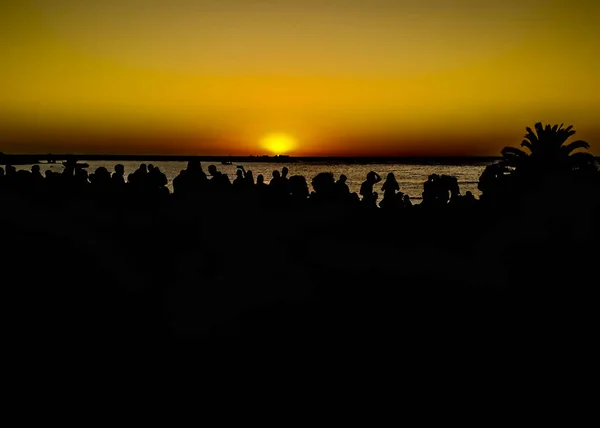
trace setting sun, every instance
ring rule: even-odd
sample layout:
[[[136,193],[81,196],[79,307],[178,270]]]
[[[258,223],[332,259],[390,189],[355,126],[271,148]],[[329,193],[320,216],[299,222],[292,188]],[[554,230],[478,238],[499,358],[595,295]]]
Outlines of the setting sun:
[[[272,133],[265,136],[261,141],[261,146],[276,155],[288,154],[289,151],[294,149],[296,145],[295,139],[291,136],[287,134],[281,133]]]

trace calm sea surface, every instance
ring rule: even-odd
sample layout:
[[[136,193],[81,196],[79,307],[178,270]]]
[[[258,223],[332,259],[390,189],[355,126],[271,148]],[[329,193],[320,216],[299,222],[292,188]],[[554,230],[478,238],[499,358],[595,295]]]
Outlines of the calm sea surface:
[[[269,181],[274,170],[287,166],[290,170],[289,175],[301,175],[305,176],[310,186],[311,179],[320,172],[332,172],[337,180],[340,174],[345,174],[348,178],[347,182],[352,192],[359,192],[360,186],[369,171],[375,171],[385,180],[387,174],[393,172],[399,184],[401,191],[408,194],[413,199],[420,199],[423,189],[423,183],[430,174],[443,174],[457,176],[462,195],[468,190],[478,197],[480,193],[477,187],[479,177],[488,163],[480,163],[449,165],[423,164],[339,164],[311,162],[303,163],[266,163],[254,162],[243,165],[248,170],[252,170],[255,178],[260,174],[264,174],[265,182]],[[168,186],[172,192],[172,181],[186,166],[186,162],[152,162],[165,173],[169,181]],[[126,176],[138,168],[140,162],[92,161],[86,161],[91,166],[87,169],[90,174],[98,167],[104,166],[112,173],[115,164],[120,163],[125,167]],[[219,170],[229,175],[230,180],[235,179],[236,164],[230,165],[215,164]],[[63,170],[62,164],[39,164],[43,173],[47,169],[59,172]],[[30,169],[29,165],[20,165],[17,169]],[[209,163],[203,163],[202,167],[206,173]],[[374,188],[380,193],[382,182]]]

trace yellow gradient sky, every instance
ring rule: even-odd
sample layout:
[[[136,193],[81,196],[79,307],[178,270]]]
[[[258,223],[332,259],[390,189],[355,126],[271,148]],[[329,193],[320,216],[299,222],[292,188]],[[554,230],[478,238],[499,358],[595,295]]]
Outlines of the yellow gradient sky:
[[[598,1],[530,0],[479,1],[463,0],[276,0],[162,1],[148,0],[62,1],[4,0],[0,5],[0,152],[147,153],[217,155],[244,155],[269,153],[260,143],[270,133],[286,134],[296,140],[291,155],[496,155],[506,144],[519,145],[526,126],[538,121],[573,124],[578,131],[577,137],[591,142],[593,152],[600,155],[600,34]]]

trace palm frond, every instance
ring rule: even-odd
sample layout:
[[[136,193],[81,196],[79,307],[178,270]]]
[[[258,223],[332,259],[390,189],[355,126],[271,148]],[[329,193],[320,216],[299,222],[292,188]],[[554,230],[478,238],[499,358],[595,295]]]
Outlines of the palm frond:
[[[571,143],[563,147],[564,151],[568,154],[569,154],[578,149],[589,149],[590,147],[589,143],[586,142],[581,140],[577,140],[577,141]]]
[[[535,130],[538,132],[538,136],[541,131],[543,134],[543,130],[544,130],[542,122],[536,122],[534,126]]]
[[[540,122],[539,122],[535,124],[535,128],[539,142],[544,144],[547,140],[547,133],[542,123]]]
[[[522,147],[526,147],[527,148],[533,153],[534,149],[534,145],[529,141],[527,140],[523,140],[521,144]]]
[[[525,136],[526,140],[527,139],[534,145],[539,141],[537,136],[533,130],[529,127],[525,127],[528,132]]]

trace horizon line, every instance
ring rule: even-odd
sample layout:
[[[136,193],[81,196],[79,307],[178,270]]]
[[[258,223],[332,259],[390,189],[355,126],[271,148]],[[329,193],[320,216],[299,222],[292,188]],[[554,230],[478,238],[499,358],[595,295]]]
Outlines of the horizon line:
[[[43,153],[38,154],[8,153],[0,152],[0,164],[8,164],[8,160],[23,161],[32,161],[29,163],[38,163],[42,161],[87,160],[99,161],[104,160],[119,161],[151,160],[160,161],[185,161],[193,159],[203,161],[265,161],[302,161],[337,160],[341,161],[364,160],[398,161],[417,160],[490,160],[501,159],[503,156],[479,156],[451,155],[435,156],[431,155],[419,156],[384,156],[380,155],[372,156],[345,156],[341,155],[329,156],[302,156],[280,155],[248,155],[244,156],[234,155],[180,155],[146,154],[90,154],[68,153]]]
[[[95,157],[105,156],[110,158],[121,157],[163,157],[186,158],[197,158],[201,157],[208,158],[274,158],[276,157],[302,159],[303,158],[502,158],[502,155],[405,155],[328,155],[298,156],[283,154],[271,155],[267,154],[249,155],[238,155],[180,154],[154,154],[132,153],[125,154],[123,153],[78,153],[74,152],[68,153],[54,153],[50,152],[36,153],[8,153],[0,151],[0,156],[29,157],[70,157],[77,156],[82,157],[86,156]],[[597,158],[600,156],[593,156]]]

